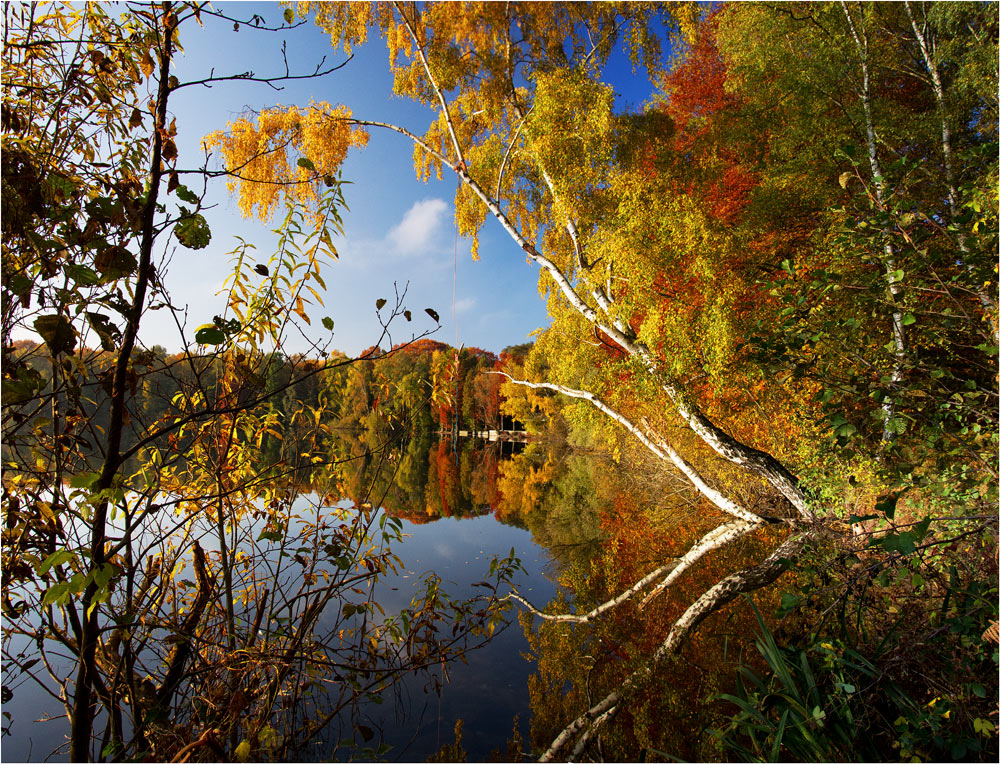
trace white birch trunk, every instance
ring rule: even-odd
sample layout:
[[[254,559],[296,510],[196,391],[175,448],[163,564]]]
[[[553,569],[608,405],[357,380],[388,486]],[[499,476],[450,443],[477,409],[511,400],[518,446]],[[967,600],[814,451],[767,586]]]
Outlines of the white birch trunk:
[[[867,150],[875,193],[876,202],[879,208],[884,209],[885,180],[880,163],[872,111],[867,36],[856,27],[845,0],[840,1],[857,52],[862,74],[862,79],[859,93],[863,109]],[[883,248],[883,265],[888,279],[888,289],[893,307],[891,317],[893,344],[895,360],[890,379],[891,387],[895,387],[903,378],[903,369],[907,356],[905,331],[903,321],[903,314],[897,303],[903,291],[896,276],[897,262],[895,249],[888,238],[888,229],[883,227],[883,235],[887,238]],[[894,439],[894,434],[890,429],[890,422],[895,412],[895,397],[890,393],[885,398],[882,405],[884,420],[882,438],[883,442]]]
[[[741,594],[759,589],[775,581],[787,568],[788,562],[798,558],[810,534],[802,533],[793,535],[775,549],[770,556],[757,566],[733,574],[718,583],[698,598],[672,626],[666,638],[655,653],[651,662],[636,671],[617,688],[566,726],[538,760],[544,762],[556,759],[578,734],[583,733],[584,745],[623,702],[637,682],[651,673],[655,667],[677,651],[689,633],[706,618]],[[573,750],[574,755],[579,755],[583,749],[579,744]]]
[[[947,201],[950,219],[953,224],[958,214],[958,198],[952,153],[950,127],[948,121],[944,91],[937,64],[927,37],[920,28],[913,13],[909,0],[904,0],[904,5],[929,75],[938,113],[941,138],[941,145],[947,188]],[[994,335],[998,335],[998,320],[996,304],[989,292],[976,285],[976,292],[982,305],[990,315],[993,326]],[[964,234],[959,233],[957,238],[960,251],[964,254],[969,252]]]

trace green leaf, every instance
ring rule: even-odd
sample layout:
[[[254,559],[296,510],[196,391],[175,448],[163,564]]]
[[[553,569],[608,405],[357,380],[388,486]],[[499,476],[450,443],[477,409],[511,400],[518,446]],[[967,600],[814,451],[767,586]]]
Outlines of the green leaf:
[[[101,277],[96,271],[86,266],[74,264],[66,264],[63,269],[66,274],[78,285],[83,286],[91,286],[100,283]]]
[[[836,430],[835,433],[837,437],[841,437],[848,438],[853,436],[857,431],[855,426],[849,423],[840,425]]]
[[[211,239],[211,232],[205,218],[200,214],[195,214],[178,222],[174,228],[174,233],[181,245],[190,249],[201,249],[207,246]]]
[[[182,183],[176,187],[175,192],[178,198],[181,200],[191,204],[197,204],[200,202],[200,198],[193,192],[184,185]]]
[[[36,317],[33,324],[35,331],[39,334],[54,356],[63,353],[72,354],[77,342],[77,332],[68,319],[64,316],[57,314]]]
[[[109,584],[119,570],[116,566],[110,563],[106,563],[94,572],[94,580],[100,590],[106,590]]]
[[[242,740],[237,746],[234,752],[234,757],[237,761],[244,762],[249,760],[251,753],[251,746],[248,740]]]
[[[46,591],[42,601],[42,606],[55,605],[60,605],[67,601],[73,590],[73,583],[68,581],[64,581],[55,584]]]
[[[897,283],[902,281],[906,273],[901,269],[896,270],[891,272],[887,276],[890,283]]]
[[[115,349],[117,340],[121,337],[121,333],[117,326],[113,324],[108,316],[101,314],[87,311],[86,314],[87,319],[91,326],[100,338],[103,350],[112,351]]]
[[[225,335],[215,324],[206,324],[197,329],[195,335],[195,342],[199,344],[208,345],[206,344],[219,345],[225,341]]]
[[[75,558],[74,553],[66,549],[56,551],[47,557],[38,567],[37,571],[39,575],[45,575],[51,568],[59,566]]]
[[[916,541],[922,541],[926,536],[931,523],[931,518],[928,516],[913,526],[913,533]]]
[[[874,514],[858,515],[851,514],[848,519],[848,524],[853,524],[873,519],[877,519],[878,515]]]
[[[21,273],[15,273],[10,279],[9,285],[4,285],[8,290],[22,298],[28,295],[32,284],[31,280]]]
[[[303,157],[297,160],[297,164],[298,166],[313,172],[317,171],[314,164],[309,158]]]
[[[334,322],[331,318],[327,316],[322,318],[322,324],[327,330],[332,331],[334,328]]]
[[[906,313],[902,318],[901,323],[905,326],[911,325],[916,322],[916,317],[911,313]]]
[[[377,310],[381,310],[383,308],[386,303],[386,299],[382,298],[380,298],[376,300],[376,306]]]
[[[875,511],[883,514],[890,519],[894,518],[898,497],[894,495],[889,495],[875,504]]]
[[[286,8],[283,13],[283,17],[286,23],[291,25],[294,21],[295,17],[294,11],[290,8]]]
[[[785,615],[795,609],[799,604],[803,598],[793,594],[786,592],[781,595],[781,601],[777,612],[781,615]]]
[[[90,489],[99,477],[99,473],[95,472],[86,472],[77,474],[71,477],[69,481],[71,488],[77,488]]]
[[[45,380],[37,370],[29,367],[22,367],[15,370],[13,377],[3,380],[0,395],[5,404],[11,404],[22,403],[34,397],[45,387]]]
[[[897,552],[903,555],[911,554],[915,549],[915,535],[911,532],[903,532],[899,533],[890,533],[883,537],[872,540],[868,546],[873,547],[880,546],[889,552]]]

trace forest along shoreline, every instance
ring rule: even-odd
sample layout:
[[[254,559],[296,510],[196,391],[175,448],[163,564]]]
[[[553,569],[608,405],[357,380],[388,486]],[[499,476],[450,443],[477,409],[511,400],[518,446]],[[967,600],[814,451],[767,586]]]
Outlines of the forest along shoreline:
[[[469,681],[462,658],[518,625],[536,663],[527,683],[530,718],[433,730],[438,760],[464,760],[471,749],[508,760],[998,760],[998,281],[1000,142],[997,3],[309,3],[211,8],[201,3],[3,5],[2,170],[2,581],[3,735],[44,741],[69,761],[233,761],[386,756],[366,709],[425,676]],[[554,558],[561,590],[536,601],[515,549],[494,559],[471,591],[451,592],[441,571],[428,571],[410,601],[389,612],[379,597],[400,570],[405,524],[469,529],[487,515],[528,531]],[[486,326],[533,340],[497,353],[433,341],[435,331],[478,332]],[[545,326],[514,329],[519,285],[545,302]],[[45,724],[13,720],[32,692],[57,709]],[[488,261],[459,289],[459,250]],[[521,428],[529,441],[502,454],[500,433]],[[424,277],[452,267],[451,297]],[[458,435],[496,430],[498,443]],[[393,163],[413,163],[413,186]]]

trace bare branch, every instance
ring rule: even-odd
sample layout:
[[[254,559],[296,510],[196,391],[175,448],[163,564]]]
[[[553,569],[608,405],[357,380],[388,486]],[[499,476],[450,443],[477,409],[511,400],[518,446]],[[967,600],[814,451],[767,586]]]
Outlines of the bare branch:
[[[649,663],[634,672],[615,690],[583,713],[563,729],[538,761],[554,760],[577,734],[584,730],[584,738],[589,739],[604,722],[613,717],[613,711],[638,680],[649,675],[658,664],[677,651],[688,634],[702,621],[741,594],[759,589],[773,582],[787,569],[789,561],[798,558],[810,533],[790,535],[769,557],[757,566],[730,575],[701,595],[672,626],[666,638]]]
[[[326,59],[321,60],[314,72],[306,74],[295,75],[291,74],[286,60],[286,71],[284,75],[277,75],[270,77],[258,77],[251,71],[233,75],[215,76],[213,67],[208,77],[196,80],[186,81],[175,86],[171,90],[176,91],[186,87],[201,85],[209,89],[215,83],[231,81],[252,82],[266,84],[276,90],[283,90],[274,83],[321,77],[336,71],[346,66],[352,60],[353,54],[343,62],[325,69],[321,69]]]

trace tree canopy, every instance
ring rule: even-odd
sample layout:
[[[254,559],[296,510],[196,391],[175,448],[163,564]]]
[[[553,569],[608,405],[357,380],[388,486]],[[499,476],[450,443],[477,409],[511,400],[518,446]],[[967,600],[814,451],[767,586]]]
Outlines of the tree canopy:
[[[5,539],[23,562],[17,572],[44,604],[52,637],[75,647],[80,672],[72,684],[72,758],[91,754],[91,724],[99,701],[111,715],[108,756],[125,746],[118,697],[127,695],[141,730],[133,750],[180,753],[175,741],[159,737],[131,667],[120,672],[101,664],[109,648],[106,631],[127,642],[120,661],[132,660],[128,626],[151,590],[135,580],[142,566],[118,558],[131,545],[110,538],[111,520],[120,510],[127,523],[126,538],[155,514],[162,494],[191,520],[198,512],[217,540],[224,613],[200,627],[211,567],[196,537],[185,537],[197,581],[189,595],[154,595],[182,642],[199,628],[220,656],[234,656],[257,640],[235,606],[275,614],[250,593],[252,574],[234,582],[229,546],[262,500],[271,509],[262,540],[290,544],[291,500],[280,482],[262,485],[253,468],[279,422],[299,428],[305,461],[327,460],[321,448],[331,400],[358,421],[391,400],[389,417],[413,410],[428,386],[439,425],[455,415],[495,417],[501,396],[513,416],[556,418],[619,458],[635,442],[682,481],[709,521],[686,551],[654,544],[660,557],[650,568],[586,586],[590,614],[544,612],[515,594],[460,609],[456,634],[490,633],[500,611],[515,598],[536,618],[583,625],[624,605],[641,611],[661,591],[698,566],[714,565],[713,552],[745,539],[751,551],[736,570],[719,570],[661,622],[633,630],[643,658],[575,695],[539,752],[542,759],[579,757],[681,649],[698,626],[735,599],[769,586],[795,565],[802,580],[872,558],[862,575],[838,569],[843,637],[860,640],[836,658],[831,647],[822,660],[836,694],[871,676],[863,622],[847,627],[855,584],[871,579],[914,607],[924,594],[927,640],[955,597],[974,604],[975,619],[949,621],[949,635],[967,647],[960,671],[973,673],[992,659],[985,638],[996,638],[998,43],[996,3],[289,3],[284,24],[315,22],[345,53],[377,36],[386,43],[395,93],[426,108],[423,124],[394,124],[326,102],[249,111],[208,136],[243,215],[266,219],[285,208],[277,253],[264,263],[242,242],[235,250],[226,313],[197,329],[194,341],[219,352],[210,381],[205,364],[188,352],[171,408],[156,419],[133,407],[147,357],[136,343],[143,312],[171,304],[154,253],[168,236],[182,246],[201,249],[211,240],[198,195],[181,183],[167,100],[183,84],[170,74],[181,26],[212,12],[200,3],[130,9],[114,20],[100,6],[4,9],[4,401],[22,408],[5,421],[5,439],[18,454],[5,474]],[[488,369],[503,376],[470,381],[498,361],[483,352],[376,348],[354,362],[277,358],[290,328],[311,323],[307,307],[323,305],[320,261],[337,256],[332,237],[341,230],[341,165],[377,129],[395,133],[412,144],[416,176],[456,178],[455,220],[475,256],[485,226],[498,226],[536,266],[551,321],[525,356]],[[791,700],[776,726],[765,712],[770,689],[781,683],[788,699],[809,679],[808,650],[793,672],[765,635],[761,659],[773,670],[730,697],[740,709],[727,733],[728,749],[752,756],[851,757],[850,723],[827,745],[783,735],[801,709]],[[893,693],[903,754],[956,757],[981,749],[922,728],[946,724],[933,702]],[[300,631],[267,632],[274,661],[287,649],[304,663],[315,614],[334,597],[349,597],[346,573],[325,588],[315,580],[291,618]],[[366,583],[377,579],[393,559],[375,551],[370,514],[360,513],[350,534],[326,538]],[[350,660],[391,674],[422,626],[396,630],[395,653],[366,619]],[[639,110],[616,107],[608,62],[622,50],[657,91]],[[163,659],[153,692],[160,707],[175,702],[190,650],[179,648]],[[284,668],[269,700],[247,703],[250,747],[262,743]],[[32,328],[43,341],[50,369],[14,349],[14,329]],[[276,400],[292,386],[324,374],[313,405],[285,406]],[[84,384],[93,386],[109,411],[106,429],[80,415]],[[456,495],[456,462],[433,458],[443,505]],[[429,638],[404,657],[419,662],[450,654],[454,643]],[[210,667],[232,701],[238,686],[225,657]],[[93,337],[110,356],[98,367],[81,338]],[[869,623],[886,641],[896,627],[875,613]],[[969,580],[960,581],[956,556],[975,555]],[[971,682],[962,685],[970,716],[981,706]],[[387,320],[412,319],[401,295]],[[143,468],[125,475],[126,458],[143,451]],[[125,594],[113,595],[112,581],[131,570]],[[976,744],[996,731],[977,716]],[[433,620],[434,592],[415,611]],[[228,749],[237,756],[238,727],[227,728]],[[190,731],[215,717],[183,717]],[[623,543],[636,535],[627,526],[612,529]],[[181,559],[171,547],[158,565]]]

